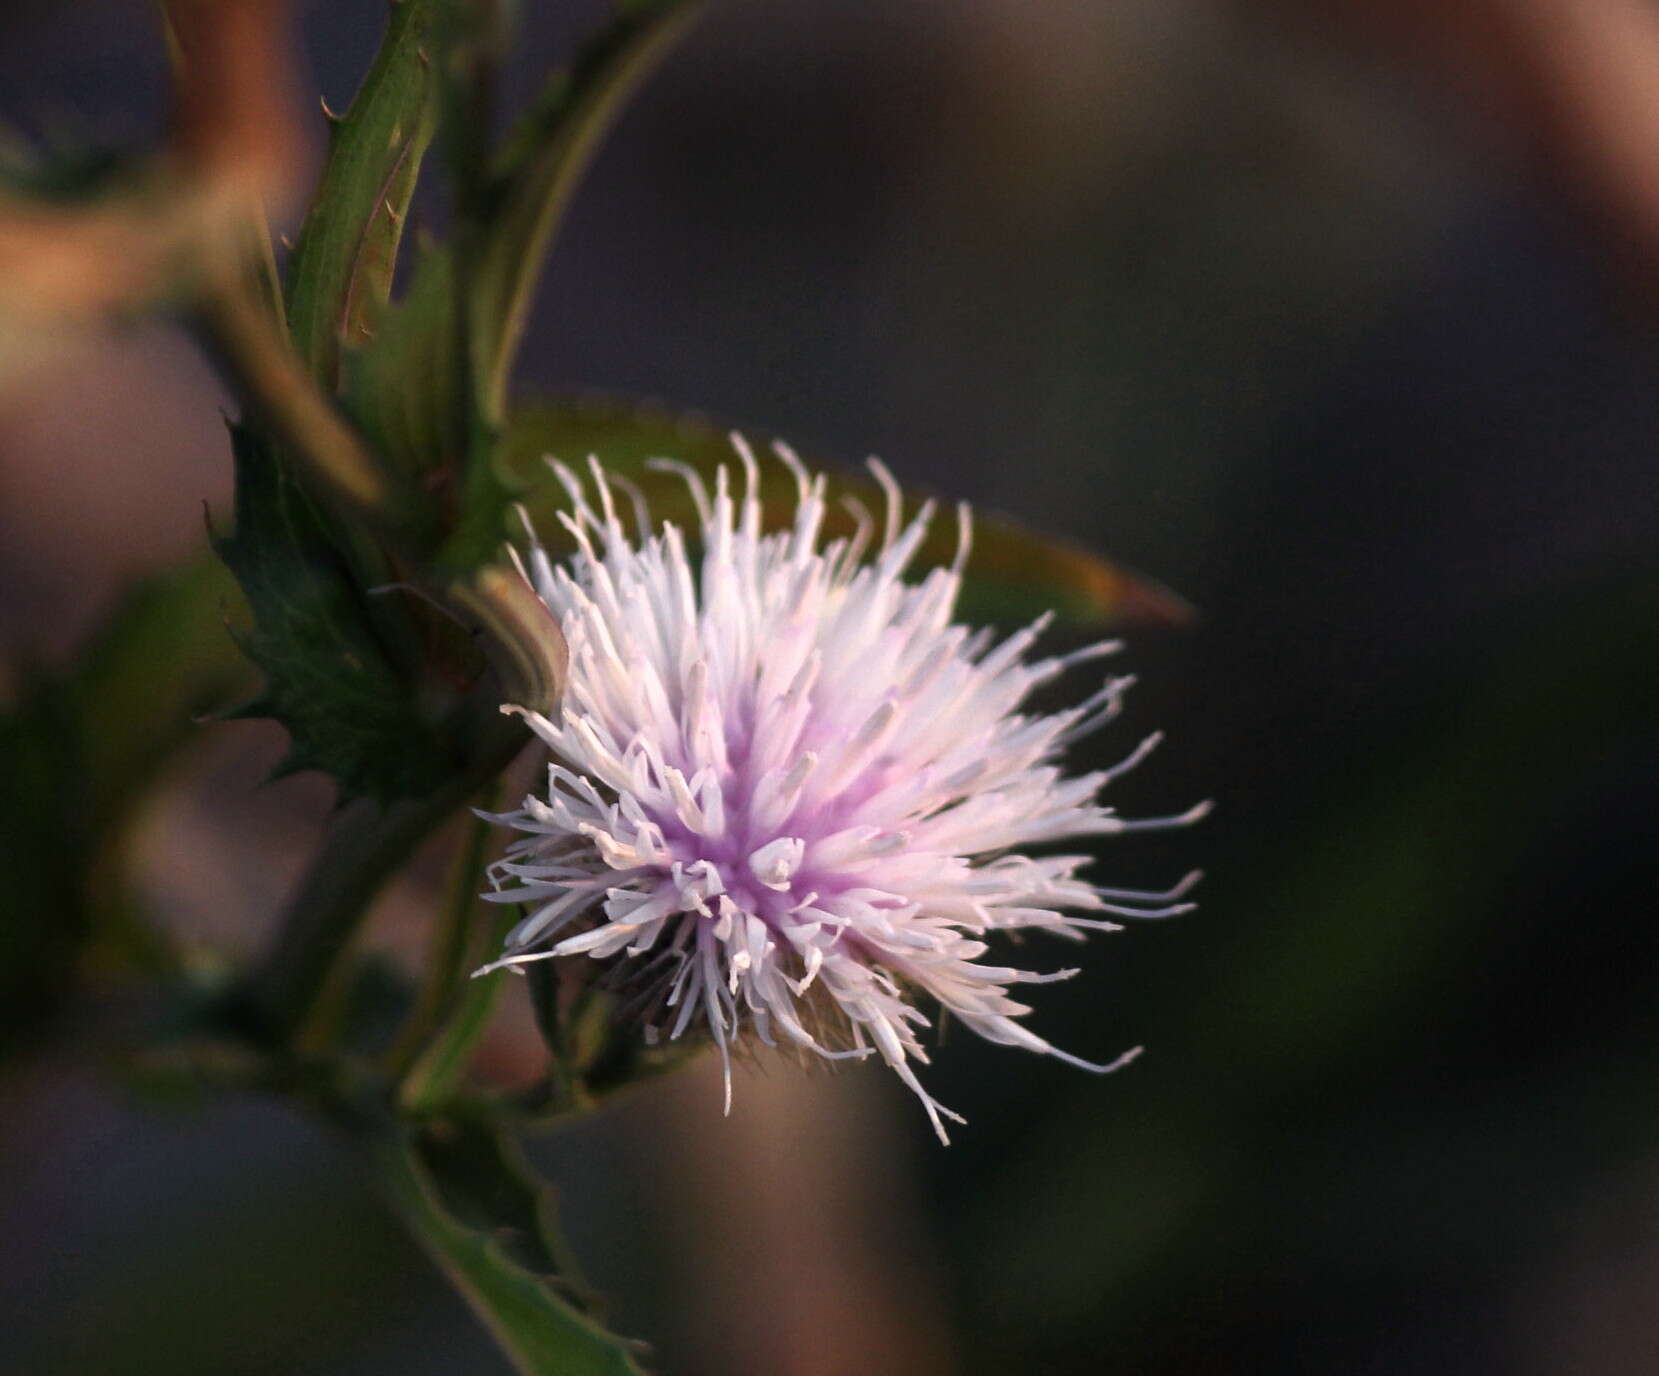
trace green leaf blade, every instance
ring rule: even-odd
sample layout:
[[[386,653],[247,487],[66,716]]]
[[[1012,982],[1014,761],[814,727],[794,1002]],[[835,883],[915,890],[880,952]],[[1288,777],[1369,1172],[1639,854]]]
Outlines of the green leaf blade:
[[[246,664],[224,631],[222,618],[237,593],[219,561],[203,556],[131,588],[65,671],[27,676],[16,698],[0,712],[0,774],[7,782],[0,804],[0,871],[6,875],[8,908],[0,927],[0,1045],[15,1046],[20,1035],[50,1013],[70,983],[73,968],[88,940],[126,961],[167,960],[162,946],[127,898],[123,843],[160,775],[198,734],[199,715],[240,689],[248,677]]]
[[[668,520],[684,528],[695,528],[696,509],[681,477],[648,466],[651,458],[668,457],[689,465],[711,483],[718,467],[736,462],[727,430],[705,418],[613,399],[567,398],[529,402],[515,409],[503,437],[497,467],[516,486],[541,538],[553,551],[568,551],[568,541],[555,516],[568,500],[544,466],[548,455],[579,468],[592,453],[612,472],[638,487],[648,504],[653,524]],[[1023,623],[1051,610],[1062,623],[1083,631],[1129,625],[1180,624],[1193,614],[1185,602],[1152,581],[1068,543],[1043,536],[1003,517],[974,513],[973,541],[958,612],[965,621],[1007,624]],[[870,477],[809,459],[809,467],[833,474],[828,538],[851,534],[857,523],[836,498],[850,498],[879,514],[885,497]],[[794,485],[780,474],[763,484],[763,525],[769,529],[786,528],[793,517]],[[916,556],[919,566],[952,562],[958,537],[955,519],[940,515]]]
[[[349,344],[342,355],[342,397],[345,408],[378,452],[400,473],[415,479],[451,470],[464,440],[464,381],[458,360],[453,319],[454,282],[453,257],[446,248],[434,248],[419,259],[407,292],[381,313],[372,339]]]
[[[550,1189],[536,1178],[512,1142],[488,1124],[446,1119],[423,1130],[403,1133],[376,1152],[381,1183],[409,1230],[486,1326],[523,1376],[642,1376],[635,1345],[607,1331],[594,1313],[585,1287],[556,1235]]]

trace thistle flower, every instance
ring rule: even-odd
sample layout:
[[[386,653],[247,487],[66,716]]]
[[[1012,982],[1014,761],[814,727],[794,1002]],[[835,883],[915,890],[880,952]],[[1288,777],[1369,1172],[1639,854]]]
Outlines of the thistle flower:
[[[645,1009],[647,1039],[706,1030],[721,1051],[731,1105],[730,1050],[746,1038],[787,1043],[829,1060],[878,1054],[919,1097],[942,1141],[949,1112],[923,1089],[912,1063],[928,1061],[921,1034],[930,1024],[918,996],[986,1038],[1103,1073],[1128,1062],[1139,1048],[1103,1066],[1059,1050],[1017,1020],[1031,1010],[1010,995],[1014,986],[1068,979],[1076,970],[1039,973],[985,960],[994,933],[1036,929],[1072,939],[1118,926],[1102,914],[1155,917],[1178,912],[1195,874],[1165,894],[1098,887],[1077,874],[1089,856],[1020,854],[1022,847],[1191,822],[1204,812],[1130,822],[1095,800],[1158,743],[1153,735],[1107,771],[1068,778],[1055,761],[1066,746],[1114,717],[1130,678],[1114,677],[1070,711],[1025,716],[1018,708],[1034,687],[1119,648],[1110,640],[1066,655],[1026,660],[1048,617],[998,643],[951,620],[971,537],[968,509],[960,506],[956,560],[910,583],[903,579],[935,514],[930,502],[905,526],[899,489],[879,462],[869,464],[888,499],[879,547],[866,559],[876,523],[859,508],[857,534],[821,545],[826,485],[781,444],[774,447],[798,491],[792,529],[762,534],[759,467],[741,436],[732,438],[747,479],[740,501],[722,467],[712,497],[694,469],[660,460],[688,483],[700,523],[700,571],[672,523],[653,533],[641,495],[590,459],[593,497],[570,469],[553,464],[572,504],[559,518],[579,547],[568,567],[555,567],[532,533],[528,578],[560,622],[569,647],[569,685],[555,714],[519,711],[552,753],[546,794],[495,820],[523,833],[493,870],[493,900],[530,906],[490,970],[578,954],[624,968]],[[638,539],[625,532],[612,487],[632,495]]]

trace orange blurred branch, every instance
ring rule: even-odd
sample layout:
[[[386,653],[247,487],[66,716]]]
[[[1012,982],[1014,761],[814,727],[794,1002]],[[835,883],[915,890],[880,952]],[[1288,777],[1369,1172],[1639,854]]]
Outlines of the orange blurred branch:
[[[293,194],[301,139],[288,38],[289,7],[285,0],[171,0],[165,7],[174,59],[173,114],[168,139],[156,153],[135,161],[90,200],[71,203],[0,191],[0,310],[44,324],[91,324],[103,317],[131,312],[186,290],[214,260],[241,260],[250,223],[262,225],[265,206],[285,207]]]

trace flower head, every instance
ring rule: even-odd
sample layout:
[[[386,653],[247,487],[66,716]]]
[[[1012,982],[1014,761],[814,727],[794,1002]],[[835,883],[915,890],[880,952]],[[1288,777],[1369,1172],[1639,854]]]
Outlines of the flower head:
[[[943,1140],[945,1110],[916,1078],[929,1018],[918,995],[986,1038],[1103,1072],[1133,1057],[1098,1066],[1057,1049],[1018,1020],[1030,1010],[1010,990],[1069,977],[1075,970],[1039,973],[988,961],[988,937],[1033,928],[1072,938],[1117,926],[1101,914],[1159,916],[1178,911],[1190,878],[1166,894],[1100,888],[1077,875],[1089,856],[1020,854],[1024,847],[1181,823],[1202,814],[1127,822],[1096,801],[1103,788],[1157,744],[1153,736],[1108,771],[1068,778],[1056,761],[1066,745],[1114,716],[1129,678],[1112,678],[1073,709],[1048,716],[1019,711],[1032,689],[1118,648],[1108,641],[1066,655],[1026,660],[1047,618],[999,642],[952,621],[970,534],[964,506],[955,563],[904,579],[935,512],[930,502],[906,525],[896,484],[872,461],[888,502],[878,548],[868,515],[852,538],[821,542],[826,487],[783,445],[775,447],[798,492],[792,529],[762,533],[759,468],[741,437],[732,437],[747,479],[739,500],[723,467],[711,495],[696,472],[678,464],[699,511],[700,563],[672,523],[654,532],[636,492],[637,538],[619,519],[613,487],[630,490],[591,460],[592,490],[557,464],[572,510],[559,516],[580,550],[564,568],[533,544],[528,575],[569,641],[569,685],[555,714],[522,713],[552,754],[547,792],[497,820],[523,833],[494,870],[495,899],[529,906],[492,969],[566,955],[627,964],[644,990],[648,1036],[706,1030],[725,1057],[730,1108],[730,1048],[745,1037],[784,1042],[829,1059],[878,1054],[919,1097]]]

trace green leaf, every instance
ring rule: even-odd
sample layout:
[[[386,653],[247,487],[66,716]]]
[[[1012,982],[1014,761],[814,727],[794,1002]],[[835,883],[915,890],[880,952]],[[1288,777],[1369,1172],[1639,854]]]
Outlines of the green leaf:
[[[639,1376],[637,1346],[606,1331],[555,1230],[552,1192],[531,1170],[514,1143],[489,1124],[448,1119],[405,1133],[378,1151],[381,1181],[412,1234],[463,1295],[523,1376]]]
[[[453,317],[453,258],[446,249],[432,248],[419,257],[407,292],[380,315],[372,340],[349,344],[342,356],[342,403],[373,446],[398,471],[411,478],[454,471],[465,438],[463,381]]]
[[[197,733],[200,713],[221,703],[249,677],[244,660],[224,633],[222,620],[235,588],[220,563],[206,556],[133,587],[66,671],[31,676],[0,718],[0,775],[7,783],[0,801],[0,872],[6,876],[8,909],[0,928],[0,1044],[48,1012],[63,993],[77,957],[88,938],[99,937],[128,956],[151,956],[153,943],[143,930],[127,926],[133,917],[121,891],[119,843],[159,774]]]
[[[598,145],[632,92],[687,28],[696,8],[682,0],[636,0],[623,8],[606,31],[584,49],[569,72],[554,75],[503,145],[485,193],[490,204],[485,231],[469,275],[470,332],[481,403],[487,420],[498,424],[505,410],[507,381],[551,242],[570,198]]]
[[[711,480],[716,468],[736,462],[727,430],[700,416],[680,414],[617,400],[587,398],[535,401],[516,408],[504,433],[498,467],[518,487],[541,538],[554,550],[570,547],[555,514],[567,504],[564,491],[545,470],[544,457],[554,456],[577,468],[592,453],[608,470],[638,486],[649,503],[652,519],[695,527],[696,511],[682,479],[646,466],[650,458],[667,457],[686,463]],[[1182,622],[1191,612],[1175,594],[1068,543],[1039,535],[1005,518],[975,512],[972,547],[959,611],[966,621],[1020,623],[1049,610],[1075,627]],[[844,473],[832,484],[832,512],[825,529],[832,535],[851,534],[856,522],[833,497],[852,497],[879,514],[885,497],[867,475]],[[787,528],[793,514],[794,485],[776,468],[777,479],[765,485],[763,520],[768,528]],[[918,554],[918,564],[950,563],[957,543],[956,520],[942,513]],[[835,466],[808,458],[809,467],[836,472]]]
[[[318,768],[336,778],[342,802],[364,795],[381,803],[428,794],[460,768],[465,755],[443,723],[454,705],[452,691],[443,683],[423,683],[420,650],[387,638],[388,617],[374,615],[323,515],[277,461],[273,447],[246,426],[231,427],[237,477],[235,534],[218,542],[218,550],[241,584],[254,621],[243,646],[265,675],[264,692],[238,714],[274,717],[289,730],[292,746],[277,775]]]
[[[202,714],[219,707],[250,678],[245,660],[225,632],[225,618],[240,602],[236,587],[222,564],[206,552],[171,571],[150,577],[131,589],[79,656],[64,695],[78,718],[87,789],[83,802],[98,827],[125,808],[179,746],[198,735]]]
[[[438,80],[430,51],[437,0],[402,0],[391,5],[387,29],[375,59],[345,116],[331,119],[330,148],[317,193],[289,261],[288,317],[295,348],[326,388],[336,386],[342,344],[369,336],[388,297],[409,202],[436,127]]]

